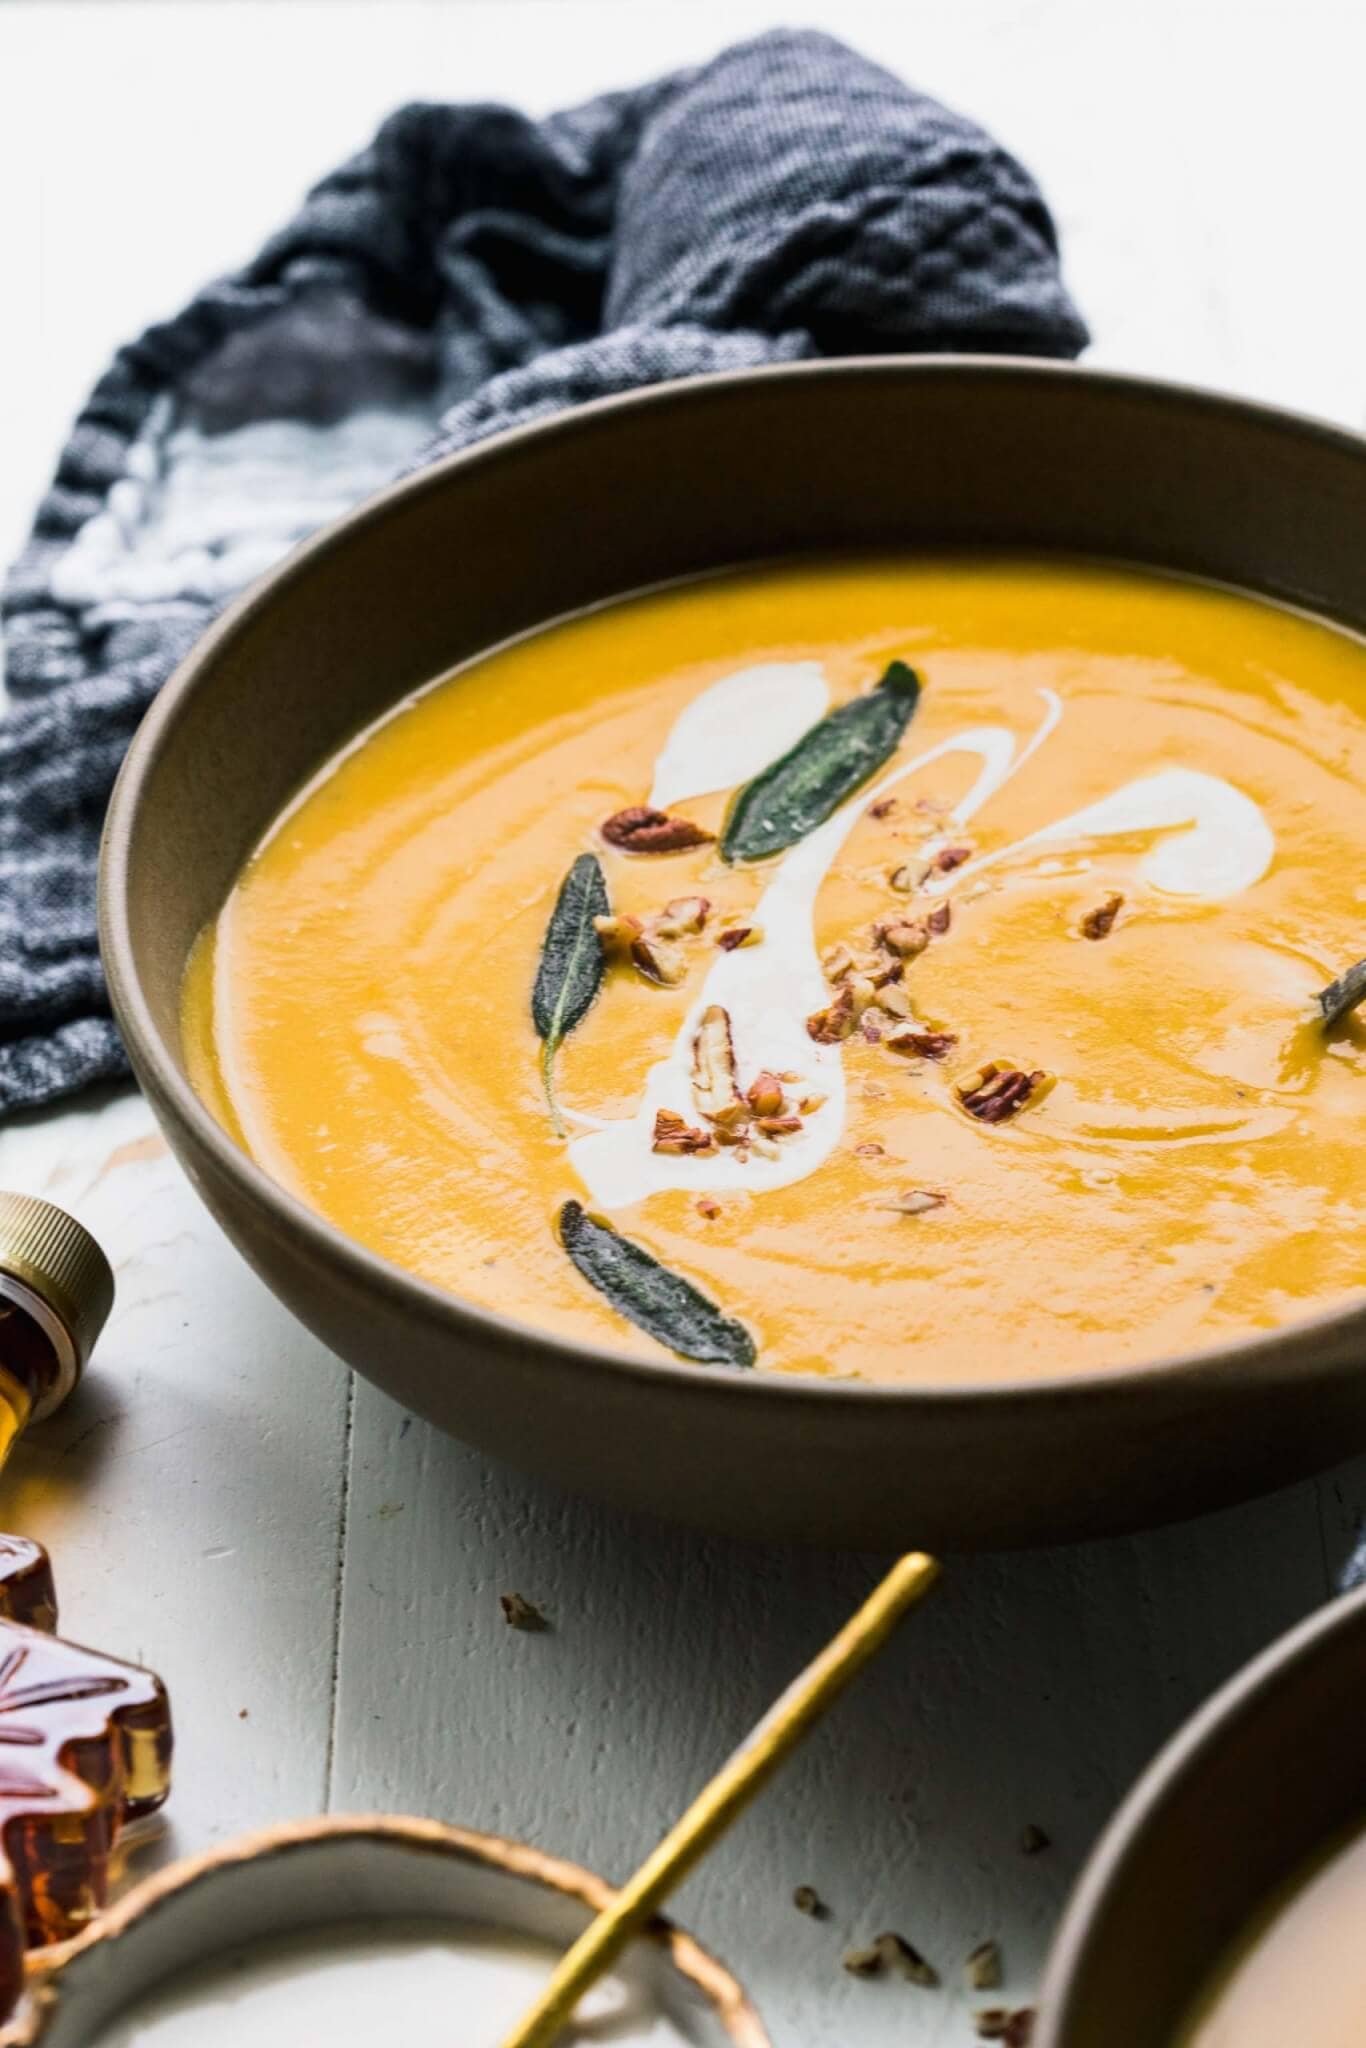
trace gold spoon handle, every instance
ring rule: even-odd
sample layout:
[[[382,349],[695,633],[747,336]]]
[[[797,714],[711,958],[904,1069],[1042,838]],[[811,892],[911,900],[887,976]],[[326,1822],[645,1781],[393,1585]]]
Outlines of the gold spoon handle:
[[[902,1556],[847,1624],[781,1696],[636,1873],[565,1954],[536,2005],[504,2040],[503,2048],[551,2048],[586,1991],[611,1966],[630,1939],[753,1798],[787,1756],[887,1638],[905,1613],[926,1593],[939,1572],[938,1562],[923,1553]]]

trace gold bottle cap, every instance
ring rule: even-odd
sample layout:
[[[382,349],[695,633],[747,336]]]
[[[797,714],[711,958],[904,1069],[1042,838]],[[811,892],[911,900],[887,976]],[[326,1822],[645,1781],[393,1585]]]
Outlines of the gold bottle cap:
[[[81,1376],[114,1302],[115,1283],[110,1263],[98,1243],[76,1219],[57,1206],[37,1198],[0,1191],[0,1297],[23,1309],[50,1341],[56,1364],[50,1381],[35,1394],[32,1420],[42,1421],[63,1403]]]

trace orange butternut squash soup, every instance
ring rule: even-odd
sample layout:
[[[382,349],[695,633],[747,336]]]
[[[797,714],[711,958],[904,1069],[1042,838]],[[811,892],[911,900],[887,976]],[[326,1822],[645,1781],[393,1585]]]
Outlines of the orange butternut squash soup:
[[[1269,1328],[1358,1291],[1366,1278],[1361,1199],[1366,1030],[1352,1014],[1326,1027],[1315,993],[1366,949],[1366,649],[1348,633],[1222,588],[1068,562],[946,558],[781,565],[648,593],[519,639],[415,696],[332,760],[266,835],[192,959],[183,1020],[194,1081],[226,1126],[273,1176],[362,1243],[473,1302],[589,1343],[719,1364],[945,1384],[1091,1371]]]
[[[1177,2048],[1359,2048],[1366,2009],[1366,1947],[1360,1939],[1366,1902],[1366,1832],[1359,1827],[1282,1890],[1219,1969],[1178,2038]]]

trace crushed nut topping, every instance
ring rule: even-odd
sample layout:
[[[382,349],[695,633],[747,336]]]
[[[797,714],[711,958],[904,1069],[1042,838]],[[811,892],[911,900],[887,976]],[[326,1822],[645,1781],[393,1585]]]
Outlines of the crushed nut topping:
[[[712,1220],[721,1213],[721,1205],[714,1198],[705,1195],[698,1198],[695,1204],[696,1212],[706,1220]]]
[[[886,1042],[889,1048],[899,1053],[935,1060],[942,1060],[959,1042],[956,1034],[911,1027],[902,1027],[890,1034]]]
[[[765,1069],[757,1075],[746,1092],[747,1099],[756,1116],[771,1118],[781,1116],[784,1100],[784,1089],[782,1079]]]
[[[1082,936],[1089,940],[1100,940],[1108,936],[1114,925],[1125,900],[1122,893],[1114,892],[1103,903],[1093,908],[1082,918],[1080,927]]]
[[[877,1937],[874,1945],[886,1965],[914,1984],[929,1989],[937,1987],[940,1981],[939,1974],[911,1943],[895,1932],[885,1932]]]
[[[665,910],[641,924],[640,918],[594,918],[594,929],[607,958],[627,958],[647,979],[669,989],[688,979],[688,957],[681,945],[660,926],[666,922],[678,930],[678,925]]]
[[[877,927],[876,934],[879,941],[892,953],[902,960],[915,958],[925,950],[931,940],[927,920],[898,920]]]
[[[851,1035],[859,1021],[853,991],[846,981],[838,989],[831,1004],[807,1017],[806,1030],[816,1043],[829,1044],[841,1042]]]
[[[911,894],[916,888],[916,878],[911,868],[903,864],[892,871],[888,878],[890,887],[898,893]]]
[[[1042,1069],[1028,1073],[999,1062],[989,1062],[985,1067],[955,1082],[955,1092],[963,1108],[978,1121],[991,1124],[1002,1122],[1014,1116],[1044,1088],[1049,1078]]]
[[[798,1109],[802,1116],[809,1116],[814,1114],[825,1105],[827,1099],[823,1094],[813,1093],[801,1097],[798,1102]]]
[[[695,1126],[689,1126],[682,1116],[666,1108],[657,1110],[653,1133],[652,1148],[657,1154],[688,1155],[708,1152],[715,1148],[711,1133]]]
[[[966,1980],[971,1989],[981,1991],[998,1988],[1002,1981],[1001,1951],[998,1943],[992,1938],[979,1943],[966,1958],[964,1969]]]
[[[724,951],[728,952],[756,945],[762,942],[763,934],[761,927],[754,925],[730,927],[720,932],[717,938],[717,945]]]
[[[966,863],[971,857],[972,849],[967,846],[955,845],[942,848],[934,855],[933,866],[942,873],[949,873]]]
[[[705,927],[711,908],[710,900],[700,896],[689,896],[671,900],[650,922],[652,932],[665,939],[675,939],[700,933]]]
[[[951,907],[947,902],[940,905],[928,915],[926,922],[927,928],[932,935],[941,936],[949,930],[951,922]]]
[[[948,1195],[941,1190],[909,1189],[894,1198],[878,1203],[879,1208],[903,1215],[918,1215],[946,1206]]]
[[[865,1041],[871,1044],[881,1043],[882,1033],[879,1023],[869,1011],[863,1015],[861,1022],[861,1032]]]
[[[872,819],[883,820],[892,815],[897,810],[897,800],[893,797],[889,796],[873,804],[868,807],[868,814]]]
[[[721,1005],[712,1004],[704,1011],[694,1038],[692,1084],[698,1109],[712,1124],[733,1127],[745,1122],[747,1110],[737,1086],[735,1057],[729,1014]]]
[[[855,1146],[854,1153],[856,1157],[875,1157],[884,1155],[885,1149],[881,1143],[876,1141],[866,1141]]]
[[[912,1005],[909,997],[903,989],[893,984],[886,984],[879,989],[877,1000],[878,1008],[891,1017],[902,1020],[908,1019],[912,1013]]]
[[[593,922],[604,956],[630,958],[632,947],[643,931],[642,921],[634,916],[617,914],[595,916]]]
[[[626,807],[605,820],[600,829],[607,843],[626,852],[639,853],[671,853],[697,847],[712,842],[716,835],[690,821],[647,806]]]
[[[827,981],[838,982],[851,972],[855,964],[854,955],[846,945],[839,943],[825,952],[821,959],[821,969]]]
[[[630,948],[633,963],[647,978],[663,986],[677,986],[686,979],[688,968],[686,955],[681,946],[660,936],[647,924]]]

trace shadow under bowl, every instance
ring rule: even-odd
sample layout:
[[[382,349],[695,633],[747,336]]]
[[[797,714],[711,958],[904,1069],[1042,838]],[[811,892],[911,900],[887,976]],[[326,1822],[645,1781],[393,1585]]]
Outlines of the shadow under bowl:
[[[1191,2008],[1233,1945],[1283,1885],[1354,1822],[1366,1824],[1366,1755],[1360,1706],[1366,1694],[1366,1593],[1365,1589],[1338,1600],[1284,1637],[1233,1678],[1157,1756],[1103,1836],[1075,1890],[1046,1971],[1033,2048],[1172,2048]]]
[[[1068,1379],[929,1387],[710,1369],[599,1351],[476,1308],[370,1253],[276,1185],[221,1129],[188,1082],[179,1031],[182,976],[195,938],[221,907],[242,864],[289,797],[344,742],[416,687],[512,636],[606,599],[731,565],[840,550],[1013,549],[1107,558],[1212,578],[1300,605],[1358,629],[1366,625],[1366,441],[1322,425],[1208,394],[1057,365],[948,357],[805,364],[668,385],[580,409],[478,446],[396,485],[298,551],[239,602],[197,646],[155,702],[124,765],[109,815],[101,871],[101,937],[114,1006],[135,1070],[179,1158],[212,1212],[276,1294],[332,1348],[406,1406],[487,1452],[617,1503],[738,1535],[886,1548],[1000,1546],[1075,1538],[1183,1517],[1312,1472],[1366,1443],[1366,1306],[1340,1310],[1191,1356]]]

